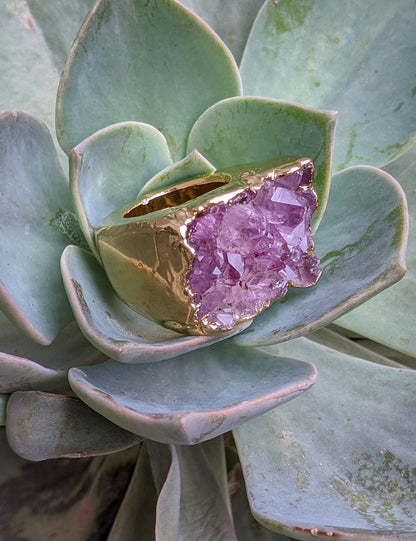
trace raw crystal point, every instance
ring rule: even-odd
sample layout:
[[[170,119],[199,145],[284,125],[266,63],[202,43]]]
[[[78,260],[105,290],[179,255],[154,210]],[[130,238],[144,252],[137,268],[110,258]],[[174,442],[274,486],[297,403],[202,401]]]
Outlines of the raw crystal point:
[[[188,243],[196,251],[191,269],[187,276],[187,282],[196,308],[195,321],[202,321],[213,328],[224,329],[232,328],[237,321],[254,317],[261,310],[285,294],[289,285],[297,287],[307,287],[315,284],[320,275],[319,260],[312,254],[313,244],[310,228],[311,217],[317,206],[317,197],[311,186],[311,167],[273,179],[266,179],[258,190],[247,190],[235,197],[231,202],[218,204],[198,214],[188,227]]]

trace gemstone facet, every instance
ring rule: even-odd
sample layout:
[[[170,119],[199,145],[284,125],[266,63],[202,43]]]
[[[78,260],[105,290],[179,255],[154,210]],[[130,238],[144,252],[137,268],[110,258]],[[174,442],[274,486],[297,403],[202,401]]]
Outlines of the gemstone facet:
[[[312,254],[313,244],[310,227],[311,217],[317,206],[317,196],[312,187],[312,165],[281,176],[266,178],[258,189],[249,188],[236,195],[232,200],[220,203],[198,213],[188,227],[187,243],[195,253],[191,268],[186,277],[187,287],[196,310],[194,320],[215,329],[225,330],[233,327],[238,321],[250,319],[274,301],[285,295],[289,286],[308,287],[316,283],[321,273],[318,258]]]

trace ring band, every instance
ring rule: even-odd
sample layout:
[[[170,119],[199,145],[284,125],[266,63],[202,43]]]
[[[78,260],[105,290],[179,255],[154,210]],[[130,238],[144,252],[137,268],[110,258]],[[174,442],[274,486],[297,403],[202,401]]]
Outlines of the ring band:
[[[96,231],[96,243],[107,276],[120,298],[136,312],[170,329],[189,334],[204,334],[231,329],[236,323],[251,319],[276,300],[286,294],[288,286],[308,288],[317,282],[321,273],[319,261],[313,253],[310,219],[317,206],[317,196],[312,187],[313,163],[309,158],[286,158],[259,164],[247,164],[216,171],[206,176],[190,179],[127,205],[110,215]]]

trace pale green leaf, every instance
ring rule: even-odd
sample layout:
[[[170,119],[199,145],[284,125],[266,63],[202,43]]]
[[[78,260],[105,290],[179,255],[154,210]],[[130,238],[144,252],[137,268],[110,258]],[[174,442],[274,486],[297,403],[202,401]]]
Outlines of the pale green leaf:
[[[416,508],[416,459],[414,451],[414,442],[416,411],[416,372],[409,370],[386,367],[344,355],[304,339],[299,339],[265,349],[281,354],[307,358],[317,365],[319,376],[315,386],[299,398],[239,427],[234,433],[245,476],[251,508],[257,519],[270,528],[302,540],[310,540],[312,536],[322,539],[333,537],[344,540],[371,541],[386,539],[397,541],[414,539]]]
[[[9,393],[16,390],[34,390],[49,391],[68,388],[67,375],[69,368],[76,366],[95,364],[103,361],[107,358],[89,343],[81,333],[75,322],[72,322],[62,330],[52,344],[46,347],[35,343],[31,339],[24,336],[4,315],[0,313],[0,342],[1,346],[0,359],[0,393]]]
[[[208,23],[211,28],[217,33],[230,49],[237,62],[240,62],[252,24],[259,10],[263,4],[265,0],[227,0],[225,3],[224,0],[182,0],[182,3],[197,14]]]
[[[307,0],[303,2],[269,0],[264,6],[252,30],[241,65],[244,92],[248,95],[259,95],[300,102],[312,107],[339,110],[339,118],[334,153],[334,166],[337,170],[357,164],[383,165],[402,152],[416,137],[416,71],[414,67],[416,44],[414,30],[416,23],[416,6],[414,0],[365,0],[352,0],[335,4],[332,0]]]
[[[229,491],[227,473],[227,466],[224,442],[224,436],[220,436],[209,440],[201,444],[201,446],[208,461],[214,473],[226,505],[231,509],[231,504],[229,496]]]
[[[100,130],[83,141],[72,150],[70,158],[70,174],[72,195],[78,218],[85,236],[94,252],[96,251],[93,231],[107,215],[136,198],[138,190],[152,177],[158,172],[171,164],[171,158],[166,141],[162,134],[150,125],[134,122],[123,122]]]
[[[20,108],[36,116],[46,123],[51,133],[55,134],[55,101],[60,75],[73,40],[89,8],[92,4],[92,0],[74,0],[69,3],[64,0],[56,0],[46,3],[41,0],[3,0],[0,4],[0,79],[2,83],[0,87],[0,110]],[[64,164],[65,155],[60,153],[59,156]]]
[[[30,114],[12,110],[0,114],[0,253],[0,307],[29,337],[42,344],[50,344],[61,328],[71,320],[72,316],[62,283],[59,267],[59,258],[72,233],[77,237],[77,229],[71,227],[73,216],[67,182],[58,161],[51,137],[45,125]]]
[[[149,457],[146,446],[142,445],[140,452],[139,457],[124,498],[113,523],[110,534],[107,541],[137,541],[138,539],[149,540],[154,540],[155,521],[155,517],[157,498]]]
[[[293,541],[293,538],[282,535],[267,529],[254,519],[249,506],[244,479],[242,472],[240,463],[238,463],[229,474],[229,484],[230,490],[234,524],[235,530],[237,535],[238,541]]]
[[[409,237],[406,252],[406,260],[407,272],[403,279],[392,287],[336,321],[337,324],[406,354],[416,356],[416,313],[415,302],[416,280],[416,146],[411,151],[389,167],[389,171],[396,176],[406,195],[409,209]]]
[[[110,454],[136,445],[141,441],[140,437],[123,430],[107,420],[89,408],[79,399],[57,394],[44,393],[39,391],[18,391],[11,395],[7,406],[6,429],[9,443],[14,452],[23,458],[34,461],[65,457],[76,458],[90,456]]]
[[[403,369],[404,365],[397,362],[382,354],[372,350],[367,347],[368,341],[359,340],[346,337],[333,329],[340,329],[334,325],[332,325],[320,329],[307,335],[307,338],[313,341],[342,353],[379,364],[387,366],[392,366]]]
[[[170,446],[171,464],[164,484],[160,492],[157,506],[156,525],[156,541],[193,541],[197,539],[201,541],[237,541],[234,530],[230,513],[219,485],[201,446]],[[151,449],[156,445],[152,444]]]
[[[68,59],[58,92],[57,111],[57,133],[61,144],[67,153],[81,141],[96,131],[109,125],[123,121],[139,121],[153,125],[165,135],[175,161],[184,157],[187,137],[193,123],[206,108],[223,98],[240,94],[239,74],[232,56],[208,26],[178,3],[167,0],[121,0],[117,2],[102,0],[97,2],[84,23]]]
[[[43,0],[26,0],[32,18],[34,23],[39,29],[42,34],[49,51],[50,56],[56,67],[59,76],[64,67],[66,59],[72,44],[81,25],[90,8],[91,8],[95,0],[73,0],[69,3],[64,0],[55,0],[46,4]],[[40,67],[29,66],[32,70]]]
[[[188,142],[188,152],[196,148],[218,169],[246,163],[263,162],[286,156],[312,159],[315,167],[314,187],[317,192],[320,204],[313,218],[316,227],[325,209],[328,194],[331,171],[332,147],[336,121],[336,113],[314,110],[294,104],[269,99],[236,97],[221,102],[208,109],[197,121],[193,127]]]
[[[6,422],[6,414],[7,404],[9,396],[8,394],[0,394],[0,427],[5,426]]]
[[[113,422],[129,431],[159,442],[192,445],[218,436],[252,417],[259,415],[294,397],[311,386],[315,380],[316,374],[314,367],[308,363],[266,354],[255,349],[238,347],[226,341],[199,351],[197,355],[193,352],[162,362],[121,366],[117,363],[110,361],[99,366],[71,369],[69,379],[72,389],[83,401]]]
[[[166,168],[159,172],[153,177],[143,186],[138,195],[138,199],[150,193],[160,191],[177,183],[194,177],[206,175],[214,171],[215,167],[206,160],[198,151],[194,150],[184,158],[171,166]]]

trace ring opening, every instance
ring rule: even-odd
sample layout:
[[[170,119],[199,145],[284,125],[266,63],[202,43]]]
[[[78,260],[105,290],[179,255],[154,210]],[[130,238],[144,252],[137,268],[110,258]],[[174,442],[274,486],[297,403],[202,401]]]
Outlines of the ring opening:
[[[218,188],[229,182],[229,178],[223,178],[220,180],[205,182],[201,182],[201,178],[198,183],[186,185],[182,187],[168,191],[160,195],[155,196],[145,202],[139,203],[123,215],[124,218],[130,218],[143,216],[149,213],[181,205],[200,196]]]

